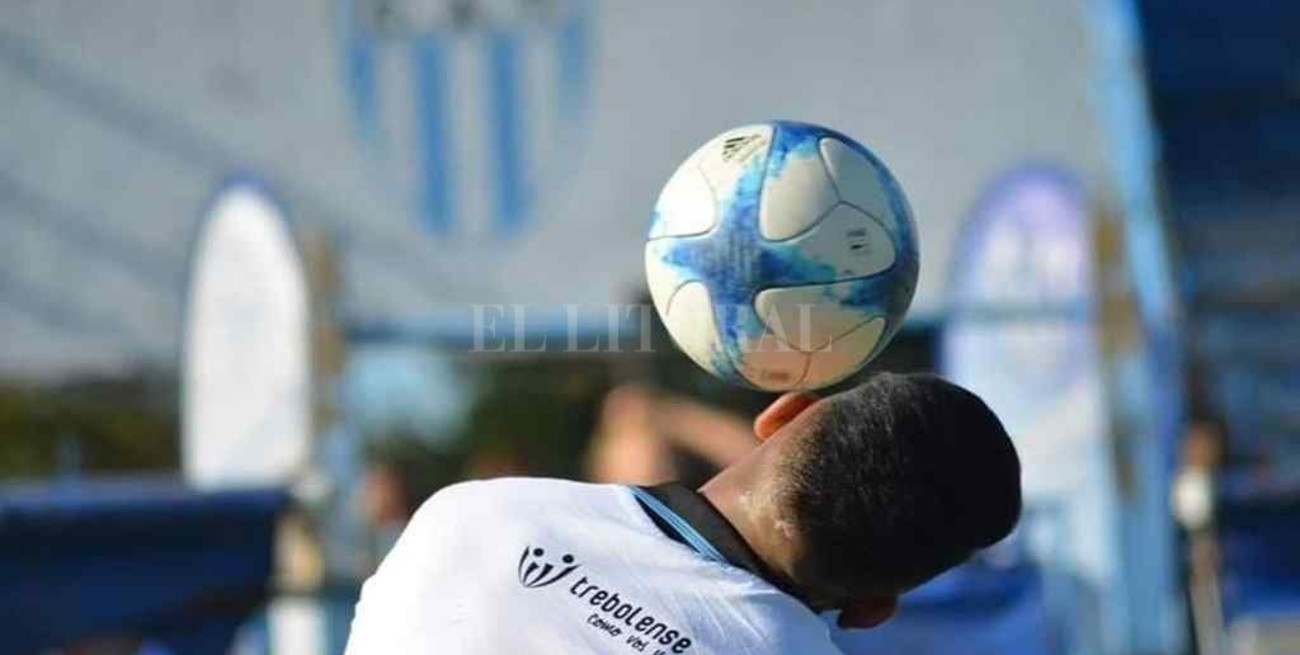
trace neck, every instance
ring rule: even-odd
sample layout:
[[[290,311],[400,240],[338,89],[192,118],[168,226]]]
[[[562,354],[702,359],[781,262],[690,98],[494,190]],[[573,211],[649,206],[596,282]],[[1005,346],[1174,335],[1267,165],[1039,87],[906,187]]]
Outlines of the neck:
[[[782,517],[775,495],[769,486],[755,483],[761,478],[745,461],[725,469],[703,485],[698,490],[736,530],[777,580],[779,587],[806,596],[794,581],[793,571],[798,551],[793,526]]]

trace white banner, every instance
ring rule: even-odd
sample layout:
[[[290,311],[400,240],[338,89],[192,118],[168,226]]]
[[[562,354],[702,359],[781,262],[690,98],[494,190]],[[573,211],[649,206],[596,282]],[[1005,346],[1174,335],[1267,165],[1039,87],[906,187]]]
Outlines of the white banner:
[[[308,462],[311,430],[310,340],[308,296],[302,263],[282,211],[257,185],[235,182],[216,196],[194,248],[184,323],[182,422],[183,434],[182,462],[186,480],[203,487],[257,484],[284,484]]]

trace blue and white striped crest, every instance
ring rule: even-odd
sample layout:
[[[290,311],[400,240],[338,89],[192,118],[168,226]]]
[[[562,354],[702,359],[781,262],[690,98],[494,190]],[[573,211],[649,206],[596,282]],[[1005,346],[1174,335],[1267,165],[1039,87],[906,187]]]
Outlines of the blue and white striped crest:
[[[591,6],[589,0],[338,0],[345,82],[359,138],[371,155],[383,184],[405,199],[405,204],[428,231],[437,236],[491,235],[495,238],[524,232],[564,183],[580,140],[576,130],[586,106],[590,61]]]

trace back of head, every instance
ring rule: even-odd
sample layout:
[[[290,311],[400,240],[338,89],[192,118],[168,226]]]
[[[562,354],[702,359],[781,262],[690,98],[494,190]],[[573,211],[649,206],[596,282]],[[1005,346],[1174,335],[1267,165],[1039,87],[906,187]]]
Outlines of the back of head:
[[[783,484],[796,527],[807,549],[808,576],[848,593],[897,593],[927,580],[1008,535],[1018,520],[1021,505],[1019,461],[1012,444],[999,420],[977,395],[932,375],[879,374],[852,390],[825,399],[803,438],[799,439]]]

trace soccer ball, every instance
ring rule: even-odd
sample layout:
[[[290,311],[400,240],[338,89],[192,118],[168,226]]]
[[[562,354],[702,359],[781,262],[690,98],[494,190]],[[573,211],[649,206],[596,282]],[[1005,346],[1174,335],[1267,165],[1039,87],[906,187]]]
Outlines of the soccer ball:
[[[654,305],[678,347],[700,366],[725,380],[767,391],[821,388],[835,383],[858,371],[885,347],[902,322],[915,290],[919,263],[916,232],[911,210],[900,186],[882,162],[861,144],[834,130],[805,123],[774,121],[731,129],[704,144],[675,171],[658,198],[645,250],[646,274]]]

